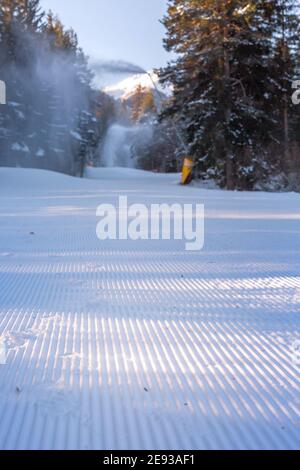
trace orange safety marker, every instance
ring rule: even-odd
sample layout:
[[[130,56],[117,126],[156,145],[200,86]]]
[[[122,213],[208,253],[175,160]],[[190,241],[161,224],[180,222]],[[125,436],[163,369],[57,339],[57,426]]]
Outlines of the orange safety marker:
[[[190,157],[186,157],[184,160],[182,172],[181,184],[184,185],[186,185],[190,183],[192,178],[193,160],[194,159]]]

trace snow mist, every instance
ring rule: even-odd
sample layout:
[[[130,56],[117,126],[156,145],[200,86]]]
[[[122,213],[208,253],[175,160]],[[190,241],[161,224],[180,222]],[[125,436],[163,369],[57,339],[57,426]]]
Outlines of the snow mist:
[[[0,124],[0,160],[2,166],[16,166],[48,169],[76,175],[78,168],[78,157],[80,149],[80,143],[79,127],[85,112],[89,111],[89,107],[91,90],[89,84],[90,74],[85,65],[85,59],[81,52],[75,49],[54,47],[55,37],[45,35],[40,31],[32,32],[21,23],[16,21],[13,25],[13,38],[15,42],[16,59],[10,60],[10,50],[6,51],[6,55],[1,77],[5,80],[7,88],[7,106],[1,107]],[[3,101],[5,89],[0,83],[0,101]]]
[[[146,143],[151,139],[153,133],[151,124],[140,124],[129,126],[123,125],[115,122],[108,130],[101,153],[101,163],[106,167],[119,167],[134,168],[136,165],[136,160],[134,151],[134,147],[137,143],[142,141]]]

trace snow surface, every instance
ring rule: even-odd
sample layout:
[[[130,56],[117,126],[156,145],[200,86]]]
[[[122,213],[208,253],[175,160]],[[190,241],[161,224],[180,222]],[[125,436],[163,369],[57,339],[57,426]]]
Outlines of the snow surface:
[[[5,340],[8,364],[0,366],[0,449],[15,449],[295,449],[300,447],[300,422],[299,363],[293,354],[293,344],[300,339],[300,279],[299,274],[300,194],[237,193],[178,186],[178,176],[148,174],[126,169],[89,170],[87,175],[95,178],[82,180],[40,170],[0,169],[0,333]],[[206,208],[206,243],[203,252],[184,252],[182,241],[99,241],[96,237],[96,207],[103,202],[115,203],[119,194],[128,196],[130,202],[161,202],[204,203]]]
[[[153,179],[151,180],[157,179],[157,175],[154,173],[136,169],[126,168],[111,167],[99,168],[87,167],[85,171],[85,177],[89,179],[103,180],[106,181],[112,179],[115,181],[119,180],[138,179],[140,178],[145,179]],[[178,179],[177,174],[176,176],[172,175],[172,179]]]

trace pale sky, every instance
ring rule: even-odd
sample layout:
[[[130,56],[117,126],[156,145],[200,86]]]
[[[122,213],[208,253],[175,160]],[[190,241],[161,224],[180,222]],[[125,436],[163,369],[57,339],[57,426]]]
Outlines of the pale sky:
[[[134,63],[139,65],[147,70],[164,65],[170,57],[163,48],[162,41],[165,34],[165,28],[158,22],[165,14],[167,7],[167,0],[41,0],[42,7],[46,10],[50,9],[57,13],[67,27],[73,27],[78,34],[80,45],[92,59],[117,60],[122,60]]]

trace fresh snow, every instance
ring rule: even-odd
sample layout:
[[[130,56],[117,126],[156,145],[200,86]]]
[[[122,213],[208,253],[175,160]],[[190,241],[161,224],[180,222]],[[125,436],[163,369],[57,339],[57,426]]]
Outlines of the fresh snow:
[[[116,167],[112,168],[99,168],[87,167],[85,171],[85,177],[88,179],[104,180],[105,181],[113,179],[114,181],[121,180],[133,179],[134,178],[138,180],[141,178],[144,180],[152,179],[152,181],[157,180],[157,175],[154,173],[141,170],[134,169],[128,168],[120,168]],[[178,175],[169,175],[174,181],[178,182]],[[167,175],[160,175],[165,178]]]
[[[281,194],[225,192],[194,187],[179,187],[177,175],[157,175],[125,169],[89,170],[83,180],[41,170],[0,169],[0,334],[7,350],[7,364],[0,367],[0,449],[295,449],[300,447],[300,400],[299,383],[300,361],[296,353],[300,338],[300,265],[299,244],[300,222],[300,194]],[[127,195],[130,202],[153,203],[204,203],[206,212],[205,249],[201,252],[184,252],[182,241],[99,241],[96,237],[96,208],[101,203],[117,203],[118,195]]]
[[[11,150],[16,151],[27,153],[29,153],[29,149],[27,145],[23,143],[21,144],[20,144],[16,142],[17,143],[12,144],[11,149]]]
[[[75,140],[82,141],[82,137],[79,133],[75,131],[71,131],[70,133]]]
[[[36,156],[41,158],[42,157],[46,156],[45,155],[45,150],[41,148],[37,148],[39,149],[36,151]]]

